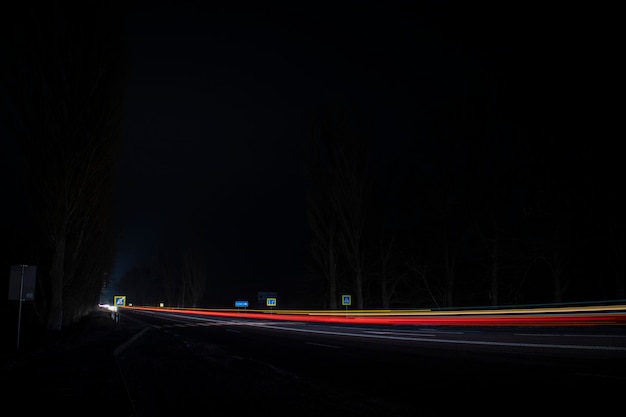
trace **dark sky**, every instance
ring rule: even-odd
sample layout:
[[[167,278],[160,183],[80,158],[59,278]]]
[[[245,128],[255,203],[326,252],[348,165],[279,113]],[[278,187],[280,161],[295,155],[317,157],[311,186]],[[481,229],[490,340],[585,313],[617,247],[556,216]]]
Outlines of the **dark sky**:
[[[386,125],[387,141],[401,140],[415,133],[402,130],[414,123],[410,118],[420,107],[463,82],[452,75],[462,68],[482,65],[450,42],[440,26],[443,11],[425,7],[414,12],[404,6],[359,4],[327,6],[316,2],[277,7],[253,5],[205,6],[192,2],[175,2],[175,6],[152,3],[136,7],[129,20],[133,72],[129,96],[128,125],[118,188],[121,233],[118,275],[144,253],[154,252],[156,243],[178,247],[191,244],[207,245],[211,254],[211,270],[227,279],[261,281],[272,287],[279,281],[302,273],[307,229],[305,216],[302,144],[308,116],[321,104],[355,97],[373,107]]]
[[[520,2],[487,3],[435,1],[389,2],[264,2],[134,1],[128,17],[131,68],[126,125],[116,192],[116,213],[118,220],[118,251],[113,277],[120,278],[126,270],[157,253],[158,248],[206,247],[209,254],[211,273],[231,282],[260,282],[269,289],[280,281],[302,273],[306,236],[303,142],[308,117],[320,105],[345,99],[359,99],[375,116],[373,123],[378,155],[390,165],[430,163],[420,152],[406,153],[419,148],[420,122],[428,119],[439,106],[474,89],[479,83],[498,84],[509,115],[516,114],[520,130],[551,129],[565,122],[568,131],[577,130],[568,123],[591,106],[590,101],[605,96],[617,61],[610,37],[617,31],[609,24],[603,26],[603,11]],[[598,99],[592,107],[605,106]],[[6,189],[15,191],[15,183]]]

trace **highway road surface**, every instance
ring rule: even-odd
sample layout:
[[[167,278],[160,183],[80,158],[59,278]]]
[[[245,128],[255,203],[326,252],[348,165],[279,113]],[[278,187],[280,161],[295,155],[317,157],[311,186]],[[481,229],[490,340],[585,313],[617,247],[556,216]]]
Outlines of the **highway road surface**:
[[[601,325],[585,325],[580,317],[573,321],[546,325],[528,322],[523,325],[442,325],[424,324],[377,324],[347,320],[331,321],[307,320],[299,315],[222,313],[214,314],[187,310],[120,308],[120,319],[142,324],[143,330],[116,350],[116,357],[137,415],[151,415],[167,413],[198,413],[198,406],[230,411],[211,415],[244,414],[249,415],[402,416],[420,415],[424,411],[443,412],[461,408],[464,412],[475,411],[509,413],[524,410],[549,413],[578,412],[583,407],[593,407],[594,413],[624,408],[626,391],[626,326],[619,320],[614,322],[600,321]]]

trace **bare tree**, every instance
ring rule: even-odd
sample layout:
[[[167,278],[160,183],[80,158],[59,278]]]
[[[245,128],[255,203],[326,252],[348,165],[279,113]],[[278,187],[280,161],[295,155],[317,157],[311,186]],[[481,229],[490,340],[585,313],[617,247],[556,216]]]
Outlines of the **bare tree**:
[[[307,213],[307,222],[311,232],[310,253],[312,258],[325,280],[328,293],[329,309],[338,309],[338,274],[338,234],[337,219],[330,202],[330,189],[333,180],[330,164],[330,149],[328,126],[319,114],[313,114],[307,128],[305,145],[306,165],[309,188],[306,193]]]
[[[208,276],[208,269],[206,256],[203,252],[196,248],[188,248],[183,251],[182,276],[183,287],[182,292],[183,299],[182,306],[190,305],[192,307],[198,307],[198,302],[204,294]]]
[[[626,299],[626,252],[624,244],[624,232],[623,227],[621,231],[616,228],[618,232],[616,237],[613,237],[612,246],[614,256],[615,270],[614,268],[615,286],[616,299]]]
[[[166,248],[159,246],[157,258],[159,282],[162,289],[162,294],[159,294],[164,298],[158,302],[162,301],[171,306],[175,304],[179,298],[181,291],[179,287],[180,282],[177,278],[180,274],[178,260],[174,261],[170,255],[171,252]]]
[[[337,276],[337,250],[338,246],[337,239],[338,236],[336,223],[336,219],[333,214],[328,212],[328,206],[318,200],[323,197],[319,195],[317,199],[307,194],[307,218],[310,229],[312,231],[313,237],[311,244],[311,254],[326,279],[328,287],[329,309],[338,309]]]
[[[392,302],[395,298],[398,286],[402,281],[404,276],[401,274],[394,274],[394,260],[396,254],[395,241],[395,236],[387,237],[381,232],[379,243],[379,265],[381,302],[383,309],[390,309]]]
[[[365,254],[364,238],[366,214],[366,186],[361,176],[356,162],[348,159],[339,148],[336,155],[338,159],[336,182],[331,195],[332,202],[341,230],[340,241],[345,251],[346,260],[353,272],[353,279],[357,308],[364,309]]]
[[[311,191],[308,197],[309,224],[313,232],[313,255],[318,261],[329,283],[331,309],[336,306],[337,276],[337,264],[336,255],[340,254],[352,273],[352,285],[346,283],[342,286],[347,290],[354,289],[357,308],[364,308],[365,252],[364,236],[369,194],[369,157],[370,135],[359,107],[341,104],[322,108],[313,120],[308,136],[310,163],[310,173]]]
[[[23,10],[14,23],[10,61],[12,65],[5,74],[10,94],[10,125],[21,146],[28,170],[28,184],[31,203],[51,244],[49,275],[50,300],[47,324],[48,331],[58,331],[64,326],[64,289],[76,279],[84,280],[79,285],[89,287],[98,283],[91,291],[100,292],[99,279],[84,279],[77,275],[79,260],[89,256],[97,256],[97,252],[87,252],[87,241],[93,239],[98,222],[111,220],[109,214],[103,215],[102,204],[111,207],[107,202],[111,197],[111,184],[118,142],[121,137],[126,81],[126,69],[123,31],[123,14],[107,3],[89,2],[79,5],[62,2],[51,2]],[[111,240],[100,244],[111,245]],[[77,315],[70,311],[69,318]]]
[[[445,294],[444,291],[437,291],[437,289],[433,290],[429,272],[431,268],[424,259],[418,260],[417,255],[413,255],[406,258],[405,261],[406,265],[410,271],[412,271],[415,276],[415,284],[421,289],[425,291],[429,299],[435,307],[439,308],[443,304],[441,300]]]

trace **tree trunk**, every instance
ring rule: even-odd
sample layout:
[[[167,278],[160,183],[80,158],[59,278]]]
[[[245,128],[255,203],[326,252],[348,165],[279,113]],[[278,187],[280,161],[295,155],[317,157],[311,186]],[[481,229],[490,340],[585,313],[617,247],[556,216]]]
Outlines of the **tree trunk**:
[[[455,265],[456,255],[454,249],[450,246],[447,234],[447,228],[444,228],[444,243],[445,247],[444,249],[445,285],[446,303],[446,307],[453,307],[453,293],[455,277]]]
[[[65,249],[66,245],[66,239],[65,232],[61,232],[56,241],[50,274],[51,282],[51,293],[50,310],[48,315],[47,330],[53,332],[61,331],[63,324],[63,300],[64,278]]]
[[[329,234],[328,257],[329,261],[328,268],[329,289],[330,305],[330,309],[334,310],[338,308],[337,295],[337,287],[336,264],[335,254],[334,235],[334,227],[330,229],[333,231]]]
[[[491,267],[491,302],[492,306],[496,306],[499,304],[498,289],[498,239],[497,232],[494,232],[493,248]]]

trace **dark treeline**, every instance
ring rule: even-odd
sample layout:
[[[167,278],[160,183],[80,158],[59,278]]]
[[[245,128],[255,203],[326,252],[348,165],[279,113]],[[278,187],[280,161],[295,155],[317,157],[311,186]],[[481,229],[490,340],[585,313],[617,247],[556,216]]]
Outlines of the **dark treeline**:
[[[120,285],[120,291],[127,296],[128,301],[136,305],[155,305],[162,303],[167,306],[203,307],[216,304],[211,297],[215,295],[215,291],[211,286],[212,281],[208,269],[208,261],[209,251],[199,246],[188,246],[181,248],[169,246],[161,248],[156,256],[133,267],[123,276]]]
[[[295,278],[287,295],[289,308],[341,308],[341,294],[353,295],[353,308],[442,308],[571,303],[617,300],[625,298],[623,201],[620,186],[622,168],[612,146],[602,147],[579,139],[596,131],[587,127],[594,119],[592,114],[573,128],[561,123],[562,114],[550,114],[542,122],[514,119],[528,117],[524,105],[511,103],[498,84],[477,82],[468,92],[442,102],[420,119],[420,134],[411,141],[385,141],[386,127],[379,124],[378,113],[358,99],[333,102],[312,113],[304,129],[307,219],[309,229],[308,274]],[[132,268],[121,282],[124,292],[136,304],[232,307],[232,299],[221,300],[218,293],[226,291],[223,283],[212,282],[208,267],[211,250],[194,245],[184,248],[162,248],[155,260]]]
[[[2,232],[2,265],[7,265],[28,264],[37,266],[36,297],[24,307],[35,311],[42,328],[50,332],[57,332],[77,321],[97,306],[101,290],[107,283],[114,256],[113,196],[115,167],[122,131],[128,67],[123,11],[106,2],[88,2],[81,4],[60,1],[4,8],[2,52],[7,59],[2,67],[3,113],[6,131],[14,138],[18,148],[15,157],[19,159],[17,178],[24,177],[25,203],[19,203],[26,214],[11,222]],[[3,281],[8,282],[8,274],[3,274]]]
[[[312,275],[310,291],[318,294],[318,305],[336,309],[344,292],[352,295],[357,308],[441,308],[619,300],[625,298],[623,201],[619,174],[623,172],[614,146],[607,146],[593,110],[585,112],[568,106],[535,116],[528,108],[540,109],[543,96],[536,96],[534,102],[511,103],[498,83],[475,83],[468,93],[447,101],[431,111],[411,147],[393,151],[393,141],[385,144],[384,129],[378,129],[378,137],[373,138],[372,117],[359,102],[345,102],[327,106],[312,117],[307,139],[309,160],[308,220],[312,232],[310,264]]]

